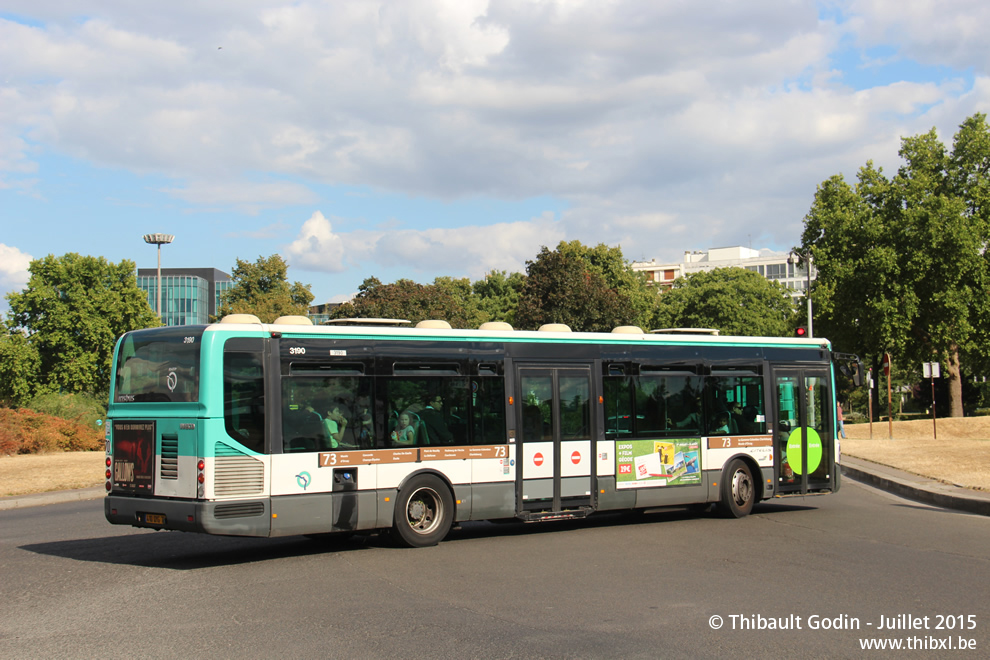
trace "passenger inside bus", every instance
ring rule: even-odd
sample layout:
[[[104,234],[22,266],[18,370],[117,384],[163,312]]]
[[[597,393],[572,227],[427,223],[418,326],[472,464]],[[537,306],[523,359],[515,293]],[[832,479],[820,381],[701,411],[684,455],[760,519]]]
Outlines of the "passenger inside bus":
[[[413,425],[412,418],[414,414],[409,412],[405,412],[399,415],[396,429],[392,431],[391,438],[395,444],[411,446],[416,444],[416,429]]]
[[[335,406],[332,410],[328,411],[323,423],[329,445],[328,449],[335,449],[340,448],[344,443],[344,439],[348,423],[347,419],[338,406]]]
[[[447,426],[442,413],[443,405],[444,401],[442,396],[438,394],[432,397],[428,402],[425,408],[420,411],[419,415],[426,428],[428,436],[434,444],[442,444],[451,445],[454,441],[453,436]]]

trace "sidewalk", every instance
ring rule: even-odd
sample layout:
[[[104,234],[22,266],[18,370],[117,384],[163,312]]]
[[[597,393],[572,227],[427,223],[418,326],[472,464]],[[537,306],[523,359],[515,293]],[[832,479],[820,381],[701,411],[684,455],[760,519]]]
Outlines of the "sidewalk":
[[[843,454],[841,461],[842,474],[852,479],[886,491],[904,498],[944,508],[958,510],[990,517],[990,493],[960,487],[906,472],[887,466]]]
[[[846,477],[873,486],[904,498],[943,508],[952,509],[986,516],[990,516],[990,493],[955,486],[905,472],[873,462],[844,455],[841,462],[842,474]],[[6,510],[101,498],[105,493],[104,487],[89,488],[0,498],[0,510]]]
[[[90,488],[49,492],[24,495],[18,495],[0,498],[0,510],[6,510],[39,506],[77,501],[90,500],[103,497],[106,491],[104,486]]]

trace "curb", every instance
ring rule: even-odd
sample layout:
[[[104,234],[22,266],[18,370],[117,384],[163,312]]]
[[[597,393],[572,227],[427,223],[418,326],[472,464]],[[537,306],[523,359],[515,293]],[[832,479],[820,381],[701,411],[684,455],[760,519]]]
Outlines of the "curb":
[[[843,456],[840,465],[843,475],[855,480],[908,499],[943,508],[951,509],[990,517],[990,494],[933,480],[861,459]]]
[[[25,495],[18,495],[0,498],[0,510],[9,510],[54,504],[89,500],[101,498],[107,493],[104,486],[83,489],[67,490]]]

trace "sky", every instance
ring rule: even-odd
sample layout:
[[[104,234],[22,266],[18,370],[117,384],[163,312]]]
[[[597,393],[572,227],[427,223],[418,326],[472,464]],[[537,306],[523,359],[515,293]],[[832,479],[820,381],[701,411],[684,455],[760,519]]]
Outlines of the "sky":
[[[238,259],[252,261],[278,252],[289,264],[289,279],[311,285],[315,303],[344,301],[369,277],[430,283],[439,275],[478,280],[493,270],[525,272],[526,261],[563,240],[620,247],[629,261],[679,262],[684,252],[736,245],[785,251],[797,244],[818,183],[837,173],[851,180],[868,159],[893,174],[901,138],[935,129],[946,145],[965,118],[990,109],[990,4],[982,0],[755,0],[712,2],[649,0],[431,0],[381,1],[171,0],[165,3],[124,0],[0,0],[0,295],[25,287],[31,259],[74,252],[155,268],[157,248],[142,241],[144,233],[173,233],[174,243],[161,247],[163,267],[214,267],[229,273]]]

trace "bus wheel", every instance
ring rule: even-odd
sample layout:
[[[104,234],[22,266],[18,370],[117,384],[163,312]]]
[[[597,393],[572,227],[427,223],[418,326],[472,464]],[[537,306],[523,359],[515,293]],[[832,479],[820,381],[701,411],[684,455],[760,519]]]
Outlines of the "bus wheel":
[[[426,547],[436,545],[446,536],[451,527],[453,515],[453,501],[449,489],[437,478],[430,475],[420,475],[410,480],[401,490],[396,501],[393,526],[390,531],[393,539],[396,543],[409,547]]]
[[[751,512],[755,502],[756,494],[756,486],[750,469],[747,463],[741,459],[734,459],[729,465],[723,477],[721,489],[720,499],[717,505],[719,513],[725,517],[734,518],[744,517]]]

